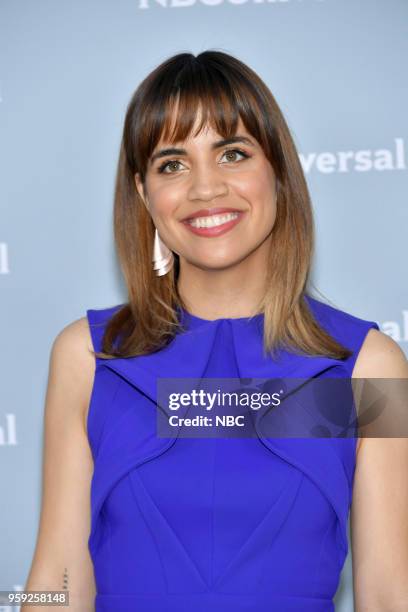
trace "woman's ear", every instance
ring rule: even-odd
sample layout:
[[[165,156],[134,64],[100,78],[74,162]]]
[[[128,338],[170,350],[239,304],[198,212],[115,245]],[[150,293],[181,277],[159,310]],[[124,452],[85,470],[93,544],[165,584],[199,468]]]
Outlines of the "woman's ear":
[[[147,210],[149,211],[149,208],[147,202],[145,198],[145,187],[143,183],[140,178],[140,174],[136,173],[134,176],[135,183],[137,192],[139,196],[143,202]]]

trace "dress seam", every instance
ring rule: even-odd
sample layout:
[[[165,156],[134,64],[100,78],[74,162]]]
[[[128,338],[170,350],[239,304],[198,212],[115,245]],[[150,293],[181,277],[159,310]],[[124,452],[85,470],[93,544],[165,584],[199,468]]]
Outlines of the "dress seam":
[[[128,482],[131,490],[132,496],[136,503],[143,521],[146,527],[149,532],[155,547],[158,557],[162,571],[163,580],[166,586],[166,594],[167,596],[171,594],[170,591],[167,574],[165,567],[164,561],[162,557],[161,551],[156,539],[156,536],[154,532],[146,519],[144,512],[140,505],[137,494],[132,477],[128,473]],[[145,487],[140,475],[137,470],[133,471],[134,476],[138,481],[141,487],[145,490]]]

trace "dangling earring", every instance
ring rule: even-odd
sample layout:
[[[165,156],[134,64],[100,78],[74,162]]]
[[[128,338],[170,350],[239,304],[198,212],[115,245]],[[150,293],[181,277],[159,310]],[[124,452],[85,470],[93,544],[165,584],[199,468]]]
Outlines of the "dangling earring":
[[[154,262],[153,268],[155,271],[157,276],[161,276],[166,274],[170,271],[173,266],[174,262],[174,256],[171,250],[164,244],[159,235],[157,228],[155,230],[153,257],[152,261]]]

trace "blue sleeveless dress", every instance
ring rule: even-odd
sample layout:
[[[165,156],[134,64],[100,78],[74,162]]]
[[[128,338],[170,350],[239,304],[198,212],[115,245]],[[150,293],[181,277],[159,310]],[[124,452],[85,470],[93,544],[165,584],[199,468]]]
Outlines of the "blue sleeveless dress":
[[[262,355],[262,314],[249,318],[206,320],[182,310],[179,314],[187,330],[176,336],[169,346],[152,354],[130,358],[96,359],[96,368],[87,421],[87,431],[94,462],[94,471],[91,486],[91,529],[88,542],[97,588],[95,612],[334,612],[333,600],[348,551],[347,527],[355,465],[356,438],[161,438],[156,435],[157,378],[288,377],[306,378],[319,376],[350,377],[359,351],[369,328],[379,329],[376,322],[363,320],[306,296],[315,317],[330,334],[354,352],[346,361],[323,357],[301,356],[281,350],[278,361]],[[95,350],[100,350],[104,326],[117,307],[86,311]]]

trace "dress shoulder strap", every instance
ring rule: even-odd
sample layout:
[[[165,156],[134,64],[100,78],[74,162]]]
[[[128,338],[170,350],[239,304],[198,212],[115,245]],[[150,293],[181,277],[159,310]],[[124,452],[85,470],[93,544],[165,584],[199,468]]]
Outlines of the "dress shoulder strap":
[[[94,351],[99,352],[102,348],[102,341],[105,329],[108,322],[114,313],[124,305],[122,304],[102,309],[90,309],[86,310],[86,314],[90,331]],[[96,357],[97,362],[100,358]]]

